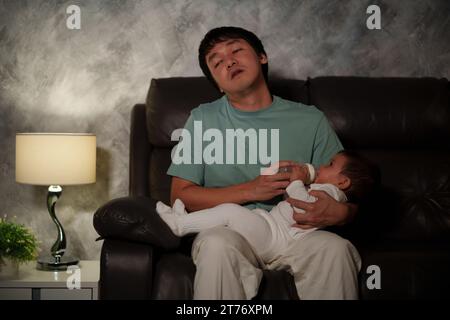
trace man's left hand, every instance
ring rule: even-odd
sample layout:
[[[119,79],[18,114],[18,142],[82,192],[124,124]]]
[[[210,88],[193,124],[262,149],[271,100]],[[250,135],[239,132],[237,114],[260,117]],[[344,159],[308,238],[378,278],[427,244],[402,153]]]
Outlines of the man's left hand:
[[[338,202],[324,191],[313,190],[309,193],[316,197],[317,201],[313,203],[310,203],[288,197],[286,200],[293,206],[305,210],[305,213],[296,213],[294,210],[293,218],[297,223],[292,226],[306,229],[316,227],[320,228],[328,226],[345,224],[352,217],[356,210],[351,210],[349,204]]]

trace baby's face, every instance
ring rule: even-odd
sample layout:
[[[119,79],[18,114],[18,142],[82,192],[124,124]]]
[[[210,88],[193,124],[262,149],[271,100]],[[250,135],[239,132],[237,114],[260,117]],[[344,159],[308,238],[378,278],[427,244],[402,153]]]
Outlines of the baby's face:
[[[346,163],[346,159],[344,155],[338,154],[333,157],[328,165],[324,165],[320,166],[316,173],[316,178],[314,182],[317,183],[330,183],[334,185],[338,184],[341,173]]]

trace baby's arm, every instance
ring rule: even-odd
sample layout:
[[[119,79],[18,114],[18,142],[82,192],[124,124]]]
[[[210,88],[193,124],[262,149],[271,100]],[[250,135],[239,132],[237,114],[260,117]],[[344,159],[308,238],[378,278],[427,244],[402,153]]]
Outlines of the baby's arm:
[[[316,202],[317,198],[309,194],[308,190],[305,189],[304,183],[300,180],[296,180],[289,185],[286,190],[288,195],[292,198],[306,202]],[[335,186],[331,184],[312,184],[310,190],[317,190],[324,191],[332,197],[339,202],[346,202],[347,200],[345,193]],[[304,210],[294,207],[293,207],[295,211],[300,213],[304,213]]]
[[[292,182],[291,182],[287,188],[286,189],[287,194],[292,198],[303,201],[308,202],[314,202],[318,199],[317,198],[309,194],[302,180],[296,180]],[[295,212],[302,213],[306,212],[305,211],[301,209],[294,207]]]

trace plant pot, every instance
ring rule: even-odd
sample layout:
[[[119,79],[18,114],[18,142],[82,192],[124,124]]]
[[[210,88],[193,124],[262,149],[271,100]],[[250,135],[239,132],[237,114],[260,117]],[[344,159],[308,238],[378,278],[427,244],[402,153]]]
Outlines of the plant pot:
[[[0,261],[0,276],[3,277],[17,277],[19,273],[19,264],[17,261],[9,259],[10,258],[3,258],[1,263]]]

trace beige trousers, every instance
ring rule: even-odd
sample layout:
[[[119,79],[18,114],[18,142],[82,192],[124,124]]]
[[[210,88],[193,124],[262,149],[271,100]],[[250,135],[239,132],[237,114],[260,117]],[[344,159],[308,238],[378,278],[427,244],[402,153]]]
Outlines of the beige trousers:
[[[256,254],[245,238],[236,232],[226,227],[216,227],[201,232],[197,235],[192,248],[192,256],[197,269],[194,284],[194,299],[250,299],[256,296],[262,276],[262,269],[285,270],[293,275],[298,294],[301,299],[358,299],[358,273],[361,267],[361,259],[355,247],[347,240],[335,234],[321,230],[311,232],[294,241],[284,252],[280,252],[280,256],[269,264],[265,265]]]

